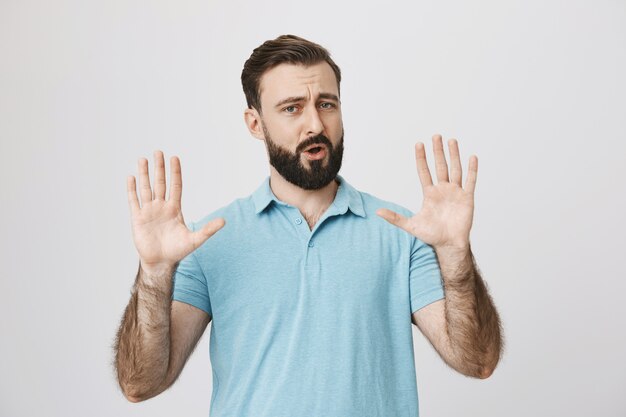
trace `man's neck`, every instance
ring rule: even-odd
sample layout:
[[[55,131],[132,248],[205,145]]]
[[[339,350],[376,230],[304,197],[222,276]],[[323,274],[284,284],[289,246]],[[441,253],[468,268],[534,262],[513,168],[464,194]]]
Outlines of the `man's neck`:
[[[316,222],[333,202],[338,188],[338,182],[336,179],[332,181],[327,185],[317,190],[307,190],[299,187],[287,181],[277,172],[273,166],[270,166],[270,187],[275,196],[280,200],[290,205],[297,207],[308,222],[311,229]]]

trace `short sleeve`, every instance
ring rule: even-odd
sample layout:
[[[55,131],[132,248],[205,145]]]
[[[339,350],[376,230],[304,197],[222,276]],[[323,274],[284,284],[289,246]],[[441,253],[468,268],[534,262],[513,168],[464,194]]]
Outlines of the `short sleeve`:
[[[211,305],[208,291],[207,282],[196,256],[196,251],[193,251],[180,261],[175,271],[174,277],[173,300],[184,302],[200,309],[212,315]],[[194,224],[190,223],[189,228],[194,231]]]
[[[411,309],[412,313],[436,301],[444,298],[444,291],[439,264],[434,250],[431,246],[413,237],[411,250],[409,284]]]

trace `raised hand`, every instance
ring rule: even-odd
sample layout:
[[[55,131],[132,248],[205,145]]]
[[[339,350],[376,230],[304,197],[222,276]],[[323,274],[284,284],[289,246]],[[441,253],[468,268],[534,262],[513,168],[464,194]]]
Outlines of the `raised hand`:
[[[415,145],[416,164],[423,191],[423,204],[421,210],[410,219],[400,214],[387,209],[379,209],[376,213],[389,222],[401,228],[426,243],[434,247],[444,249],[466,249],[469,245],[469,235],[473,220],[474,200],[474,193],[477,174],[478,160],[475,155],[470,156],[468,172],[464,189],[462,185],[462,171],[458,145],[456,139],[449,139],[448,144],[451,163],[449,174],[443,147],[442,136],[437,134],[432,137],[437,178],[437,185],[433,184],[426,157],[423,143],[419,142]]]
[[[142,158],[138,161],[141,207],[137,196],[135,176],[128,176],[127,181],[128,200],[131,212],[133,238],[139,254],[142,269],[148,271],[163,268],[170,268],[198,247],[225,225],[224,218],[218,218],[209,222],[200,230],[193,232],[186,227],[181,210],[182,180],[181,168],[179,159],[175,156],[170,159],[170,184],[169,199],[165,201],[166,189],[164,158],[162,151],[154,151],[155,166],[154,175],[154,192],[151,188],[148,170],[148,159]]]

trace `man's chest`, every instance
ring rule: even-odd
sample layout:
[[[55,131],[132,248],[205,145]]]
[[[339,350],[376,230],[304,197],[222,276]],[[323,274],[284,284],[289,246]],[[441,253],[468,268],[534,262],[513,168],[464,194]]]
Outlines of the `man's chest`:
[[[266,242],[261,239],[253,238],[239,244],[226,255],[215,258],[209,263],[202,262],[213,312],[214,319],[234,320],[238,317],[250,317],[261,312],[280,316],[312,311],[332,319],[347,314],[372,314],[395,300],[402,302],[408,298],[409,285],[408,280],[409,268],[408,255],[376,236],[362,237],[358,241],[348,234],[344,237],[310,233]]]

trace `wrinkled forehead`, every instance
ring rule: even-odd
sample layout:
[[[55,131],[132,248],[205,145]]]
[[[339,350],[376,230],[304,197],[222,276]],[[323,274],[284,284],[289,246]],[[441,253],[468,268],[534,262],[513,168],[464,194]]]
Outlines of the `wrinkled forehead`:
[[[332,69],[328,63],[324,61],[317,64],[307,66],[294,64],[281,64],[265,72],[261,78],[260,83],[260,95],[261,107],[271,106],[289,97],[306,97],[309,99],[314,99],[321,94],[328,94],[339,95],[336,77]]]

